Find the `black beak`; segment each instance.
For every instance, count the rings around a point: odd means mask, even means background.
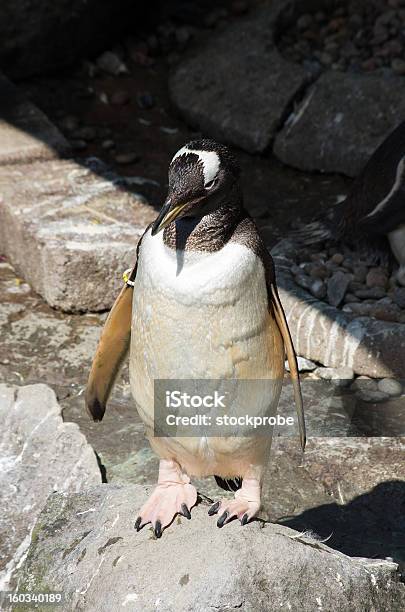
[[[151,232],[152,236],[156,235],[159,232],[166,227],[179,216],[182,211],[188,203],[177,204],[173,201],[171,197],[168,197],[165,202],[158,216],[152,226],[152,230]]]

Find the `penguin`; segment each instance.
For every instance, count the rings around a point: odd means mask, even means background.
[[[228,148],[211,140],[203,139],[190,142],[181,148],[170,161],[167,199],[153,224],[147,228],[138,244],[136,262],[106,321],[92,365],[85,395],[87,409],[95,421],[102,420],[113,383],[128,350],[131,391],[151,446],[160,459],[157,485],[135,521],[137,531],[150,523],[157,538],[178,514],[191,518],[191,510],[197,502],[197,490],[191,483],[191,477],[214,476],[220,487],[234,492],[234,499],[218,499],[209,510],[209,515],[219,514],[217,525],[221,527],[236,517],[243,525],[254,518],[260,510],[263,478],[271,443],[271,431],[267,436],[167,437],[154,435],[157,425],[154,421],[154,381],[164,379],[269,380],[269,395],[264,398],[257,393],[248,398],[247,413],[254,415],[263,409],[263,400],[272,415],[276,411],[283,382],[286,355],[289,363],[298,418],[301,446],[304,451],[306,437],[303,404],[295,351],[277,289],[273,263],[255,224],[244,208],[238,163]]]
[[[317,219],[295,234],[298,239],[307,244],[312,244],[332,239],[344,243],[369,258],[371,262],[387,264],[392,252],[399,265],[397,279],[400,284],[405,286],[405,122],[403,122],[385,139],[372,155],[355,181],[347,198],[335,206],[324,219]]]

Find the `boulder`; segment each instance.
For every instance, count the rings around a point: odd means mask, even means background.
[[[300,66],[291,63],[282,58],[274,42],[274,29],[283,3],[278,1],[265,6],[217,33],[193,54],[181,60],[169,79],[169,89],[174,105],[191,125],[216,139],[238,146],[252,153],[264,151],[270,144],[297,92],[301,90],[309,77],[308,72]]]
[[[400,584],[396,564],[391,561],[349,557],[334,550],[307,534],[297,532],[287,527],[257,521],[242,528],[238,521],[217,529],[215,518],[207,516],[208,505],[202,503],[192,511],[192,519],[177,518],[160,539],[156,539],[148,527],[137,533],[133,527],[137,509],[146,499],[152,489],[138,485],[129,486],[101,485],[84,492],[73,494],[60,493],[51,495],[37,522],[28,556],[19,576],[19,590],[31,592],[45,590],[63,592],[66,596],[63,610],[109,611],[123,608],[133,612],[156,609],[164,611],[191,610],[195,611],[240,609],[244,610],[287,609],[312,612],[317,609],[328,611],[400,609],[405,603],[405,586]]]
[[[0,384],[0,505],[2,512],[0,527],[0,590],[11,588],[15,585],[15,572],[24,559],[30,544],[32,528],[49,495],[56,491],[68,493],[75,493],[82,489],[101,483],[101,475],[95,454],[76,424],[62,422],[61,409],[52,390],[45,385],[41,384],[18,387]]]
[[[401,121],[405,115],[405,83],[402,78],[390,78],[328,71],[324,73],[312,87],[308,89],[304,98],[276,137],[274,151],[278,158],[285,163],[300,169],[310,171],[337,172],[356,177],[374,151]]]
[[[38,108],[25,98],[13,84],[0,73],[0,165],[14,163],[27,163],[37,160],[42,160],[54,158],[68,151],[68,143],[58,130]]]
[[[137,243],[145,228],[156,216],[154,209],[148,205],[142,196],[130,192],[129,182],[112,173],[99,161],[92,158],[80,166],[75,161],[56,160],[0,167],[0,239],[2,250],[21,275],[51,306],[67,311],[96,311],[110,308],[122,286],[122,272],[135,264]]]

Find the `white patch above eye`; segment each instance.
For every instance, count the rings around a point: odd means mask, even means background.
[[[193,154],[197,155],[202,163],[203,167],[204,181],[204,186],[215,179],[219,170],[220,164],[220,159],[217,153],[213,151],[203,151],[188,149],[187,146],[184,146],[175,154],[173,158],[171,163],[178,157],[182,155],[189,154]]]

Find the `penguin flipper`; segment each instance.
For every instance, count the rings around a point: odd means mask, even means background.
[[[132,303],[133,287],[125,284],[117,298],[106,320],[93,361],[85,393],[86,408],[94,421],[101,421],[104,415],[108,399],[118,373],[128,351],[131,334]]]
[[[296,355],[285,315],[283,308],[281,304],[275,284],[271,283],[271,295],[276,321],[281,333],[284,343],[290,369],[290,373],[293,385],[295,401],[299,427],[301,448],[304,451],[306,443],[306,432],[304,414],[303,402],[300,383],[297,361]]]

